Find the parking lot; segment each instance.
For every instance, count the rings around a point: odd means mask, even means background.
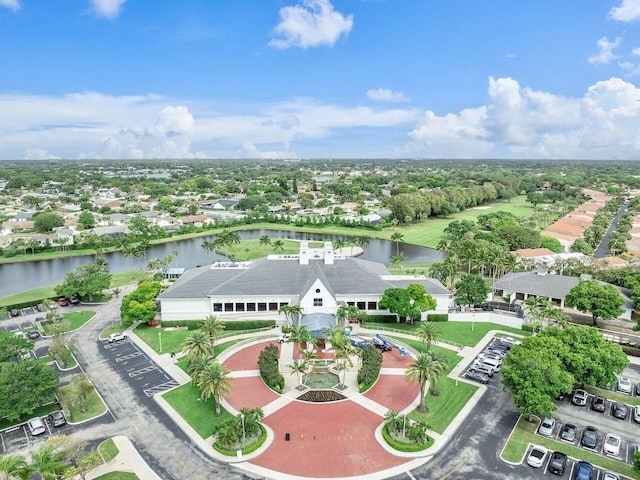
[[[110,362],[113,362],[114,368],[122,373],[127,379],[129,383],[138,389],[148,397],[165,391],[179,385],[177,381],[173,379],[130,340],[127,339],[112,343],[105,342],[103,346],[106,355]]]
[[[566,462],[564,471],[560,478],[564,478],[575,479],[575,471],[577,468],[578,460],[568,457]],[[552,452],[549,451],[545,456],[543,466],[539,468],[541,475],[548,476],[551,478],[558,478],[558,475],[549,471],[549,464]],[[595,466],[594,465],[592,478],[595,480],[602,478],[604,470]],[[530,447],[527,452],[525,458],[528,458],[530,452],[532,447]]]
[[[499,338],[493,338],[473,361],[463,371],[460,375],[461,377],[469,380],[487,385],[495,384],[501,389],[500,371],[502,359],[511,347],[511,343]]]
[[[69,434],[73,430],[73,426],[67,424],[57,427],[53,426],[47,417],[43,417],[46,429],[44,434],[33,436],[29,431],[26,424],[17,425],[0,432],[0,453],[6,454],[21,450],[30,450],[36,448],[41,443],[45,441],[49,436]]]

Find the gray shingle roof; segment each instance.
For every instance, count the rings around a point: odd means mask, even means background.
[[[579,283],[579,278],[567,276],[550,274],[542,274],[534,272],[518,272],[516,273],[508,273],[494,283],[494,288],[503,290],[510,293],[521,292],[531,295],[562,299],[566,296],[573,287]]]

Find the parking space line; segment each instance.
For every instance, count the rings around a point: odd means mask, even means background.
[[[0,434],[0,440],[2,444],[2,448],[4,453],[8,453],[7,452],[4,440],[4,435]]]
[[[135,352],[133,353],[121,356],[115,359],[116,362],[120,362],[128,360],[132,358],[138,357],[138,356],[142,355],[142,352]]]
[[[175,380],[171,380],[162,384],[149,388],[143,390],[145,394],[149,397],[151,397],[156,394],[167,390],[174,387],[179,386],[179,382]]]
[[[144,374],[154,370],[158,370],[160,368],[156,365],[152,366],[146,367],[142,369],[129,373],[130,378],[131,377],[136,377]]]

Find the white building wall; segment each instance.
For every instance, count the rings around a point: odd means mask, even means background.
[[[212,314],[210,302],[208,298],[199,299],[191,298],[186,299],[161,299],[161,320],[188,320],[203,319]]]
[[[335,314],[337,308],[337,304],[336,300],[319,279],[316,280],[303,297],[302,296],[299,303],[303,310],[303,314],[314,313],[318,312],[321,313],[326,313],[331,315]],[[315,306],[313,300],[317,298],[322,299],[322,306]]]

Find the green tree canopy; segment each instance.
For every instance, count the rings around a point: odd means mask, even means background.
[[[565,305],[575,308],[582,312],[591,314],[594,326],[598,318],[608,320],[616,318],[624,312],[622,307],[625,303],[624,298],[620,292],[615,286],[608,284],[604,284],[596,280],[582,280],[575,286],[570,291],[565,298]]]
[[[484,303],[491,288],[480,275],[474,274],[463,274],[459,281],[455,284],[455,303],[459,305],[470,305]]]
[[[22,417],[33,413],[34,409],[42,402],[54,400],[58,387],[58,376],[51,367],[34,360],[27,359],[19,362],[6,362],[0,363],[0,416],[5,416],[12,421],[18,420]]]
[[[95,219],[93,214],[89,211],[82,211],[78,217],[78,226],[82,229],[92,229],[95,225]]]
[[[110,286],[111,280],[111,274],[107,263],[99,260],[78,266],[74,272],[69,272],[66,276],[65,281],[54,288],[57,295],[68,297],[77,294],[91,298],[96,295],[101,293]]]
[[[419,284],[410,284],[406,289],[400,288],[392,288],[386,289],[379,303],[380,307],[388,310],[399,317],[405,317],[413,320],[420,319],[422,312],[429,310],[435,309],[436,305],[435,299],[427,293],[425,287]]]
[[[50,232],[55,228],[60,227],[64,225],[64,219],[59,215],[53,213],[47,212],[36,214],[33,218],[35,228],[40,232]]]
[[[124,322],[130,324],[138,321],[147,322],[155,317],[157,311],[155,299],[162,290],[162,286],[157,282],[146,281],[140,283],[136,290],[124,297],[121,306],[121,316]]]

